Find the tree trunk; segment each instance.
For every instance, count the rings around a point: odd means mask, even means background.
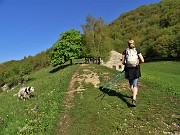
[[[72,59],[70,59],[70,65],[72,65]]]

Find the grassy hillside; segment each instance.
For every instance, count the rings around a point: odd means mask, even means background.
[[[163,58],[170,59],[174,58],[178,59],[180,58],[179,54],[180,46],[179,42],[180,43],[179,39],[180,33],[178,30],[180,27],[180,18],[178,17],[180,13],[180,1],[178,0],[162,0],[162,1],[156,4],[148,5],[139,7],[136,9],[122,14],[116,19],[110,23],[108,27],[108,31],[110,36],[113,40],[112,44],[114,45],[116,50],[122,52],[127,46],[127,41],[132,38],[135,40],[136,46],[136,47],[141,49],[141,51],[146,59],[152,59]]]
[[[169,61],[163,62],[165,61],[161,61],[157,62],[153,62],[147,63],[142,64],[142,70],[143,74],[142,78],[141,78],[143,82],[144,82],[152,87],[157,88],[163,91],[176,95],[180,95],[180,89],[179,91],[180,85],[180,71],[179,73],[180,66],[180,62],[175,62]]]
[[[26,101],[18,101],[16,97],[12,95],[17,92],[21,86],[19,86],[13,90],[6,93],[0,93],[0,134],[5,135],[13,135],[17,134],[28,135],[33,134],[40,135],[61,134],[62,129],[66,135],[83,135],[87,134],[100,135],[122,134],[133,135],[158,134],[179,133],[180,127],[179,121],[180,117],[179,108],[180,101],[178,87],[180,86],[172,79],[180,79],[178,71],[180,66],[179,62],[152,62],[142,64],[142,77],[139,84],[140,89],[137,100],[137,107],[135,108],[131,106],[131,95],[129,90],[127,81],[122,77],[120,81],[112,90],[108,92],[109,88],[103,89],[104,90],[98,88],[102,86],[112,77],[117,74],[117,71],[98,65],[85,65],[87,66],[74,65],[70,66],[66,65],[60,67],[54,68],[51,67],[41,70],[30,75],[31,80],[27,82],[24,86],[33,86],[37,89],[34,97]],[[73,100],[69,100],[71,105],[68,112],[65,112],[66,108],[64,105],[65,99],[65,95],[69,86],[71,78],[75,71],[78,71],[74,84],[72,89],[78,90],[74,92]],[[69,115],[68,121],[63,120],[65,115],[66,116]],[[67,126],[65,129],[62,122],[67,122]]]
[[[0,135],[7,135],[24,134],[28,135],[33,134],[38,134],[42,135],[43,134],[48,133],[53,126],[59,119],[60,115],[59,114],[62,109],[63,102],[64,100],[64,96],[68,88],[71,77],[74,73],[78,66],[76,65],[71,66],[62,66],[55,69],[50,67],[39,71],[28,76],[31,80],[27,82],[24,86],[19,86],[13,90],[8,92],[1,92],[0,95]],[[12,95],[18,92],[19,88],[26,86],[32,86],[36,89],[34,97],[26,101],[20,100],[19,102],[16,97]]]
[[[180,115],[179,110],[180,110],[179,106],[180,100],[179,96],[175,96],[169,93],[164,92],[163,89],[170,86],[167,85],[163,86],[164,80],[164,74],[162,74],[161,68],[168,66],[171,63],[173,67],[174,71],[167,69],[168,73],[173,76],[175,72],[178,72],[179,63],[173,62],[163,62],[161,63],[156,63],[156,66],[160,68],[155,71],[158,73],[159,81],[153,79],[147,82],[144,77],[150,75],[150,77],[153,70],[151,66],[155,67],[154,63],[147,63],[142,66],[143,76],[139,84],[140,89],[137,100],[137,107],[135,108],[131,106],[131,95],[129,90],[127,81],[123,77],[116,87],[109,91],[109,88],[103,89],[95,88],[92,83],[86,83],[86,80],[89,80],[91,78],[96,79],[95,75],[99,76],[100,82],[99,87],[103,86],[107,81],[118,73],[108,68],[95,65],[91,65],[87,67],[82,67],[79,71],[79,78],[86,78],[82,83],[85,89],[85,90],[81,92],[75,93],[75,98],[71,109],[69,113],[70,117],[69,126],[66,130],[66,134],[71,135],[83,135],[87,134],[100,135],[111,135],[116,134],[120,135],[125,134],[129,135],[164,134],[168,134],[179,133],[180,128],[179,117]],[[175,84],[172,90],[177,92],[180,90],[174,89],[177,86],[174,80],[171,85]],[[94,74],[88,78],[87,78],[86,74],[90,74]],[[166,82],[171,81],[171,79],[167,77]],[[180,77],[178,74],[176,78],[179,79]],[[158,87],[155,86],[159,83]]]

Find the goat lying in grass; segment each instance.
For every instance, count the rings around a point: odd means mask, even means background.
[[[13,96],[16,96],[17,95],[19,99],[25,99],[23,100],[28,99],[32,97],[34,92],[35,92],[35,88],[33,87],[24,87],[20,89],[18,93]]]

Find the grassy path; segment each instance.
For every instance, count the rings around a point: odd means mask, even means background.
[[[78,87],[84,87],[85,89],[81,91],[74,93],[74,97],[71,103],[71,107],[68,113],[68,126],[63,134],[72,135],[86,135],[90,134],[97,135],[112,135],[116,134],[123,135],[121,134],[133,135],[160,134],[180,134],[180,116],[179,112],[180,110],[179,103],[180,105],[180,100],[178,96],[173,96],[161,91],[159,88],[153,87],[146,85],[140,81],[139,86],[139,92],[137,100],[137,107],[131,107],[131,95],[128,86],[127,81],[123,78],[114,89],[108,92],[108,88],[104,90],[99,89],[105,82],[114,76],[117,72],[101,66],[95,65],[89,65],[85,67],[81,66],[76,74],[77,79],[74,83],[74,89],[78,89]],[[94,83],[99,81],[99,84]]]
[[[70,119],[69,113],[73,102],[74,94],[76,92],[82,91],[75,88],[77,87],[75,86],[78,80],[77,78],[78,76],[78,72],[80,67],[79,67],[74,74],[71,79],[71,81],[69,85],[69,87],[67,91],[67,93],[65,97],[64,106],[65,110],[64,108],[64,115],[61,120],[62,121],[60,125],[61,129],[60,127],[60,130],[58,130],[55,132],[59,135],[65,135],[67,134],[66,131],[69,127]]]

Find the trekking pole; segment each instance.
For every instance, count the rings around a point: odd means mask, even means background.
[[[111,84],[112,84],[108,92],[113,88],[120,79],[122,75],[122,73],[125,71],[123,71],[119,73],[109,81],[107,83],[106,82],[104,86],[103,84],[102,90],[103,89],[107,86]]]
[[[118,77],[113,83],[110,88],[108,92],[115,86],[120,79],[122,74],[121,72]]]

